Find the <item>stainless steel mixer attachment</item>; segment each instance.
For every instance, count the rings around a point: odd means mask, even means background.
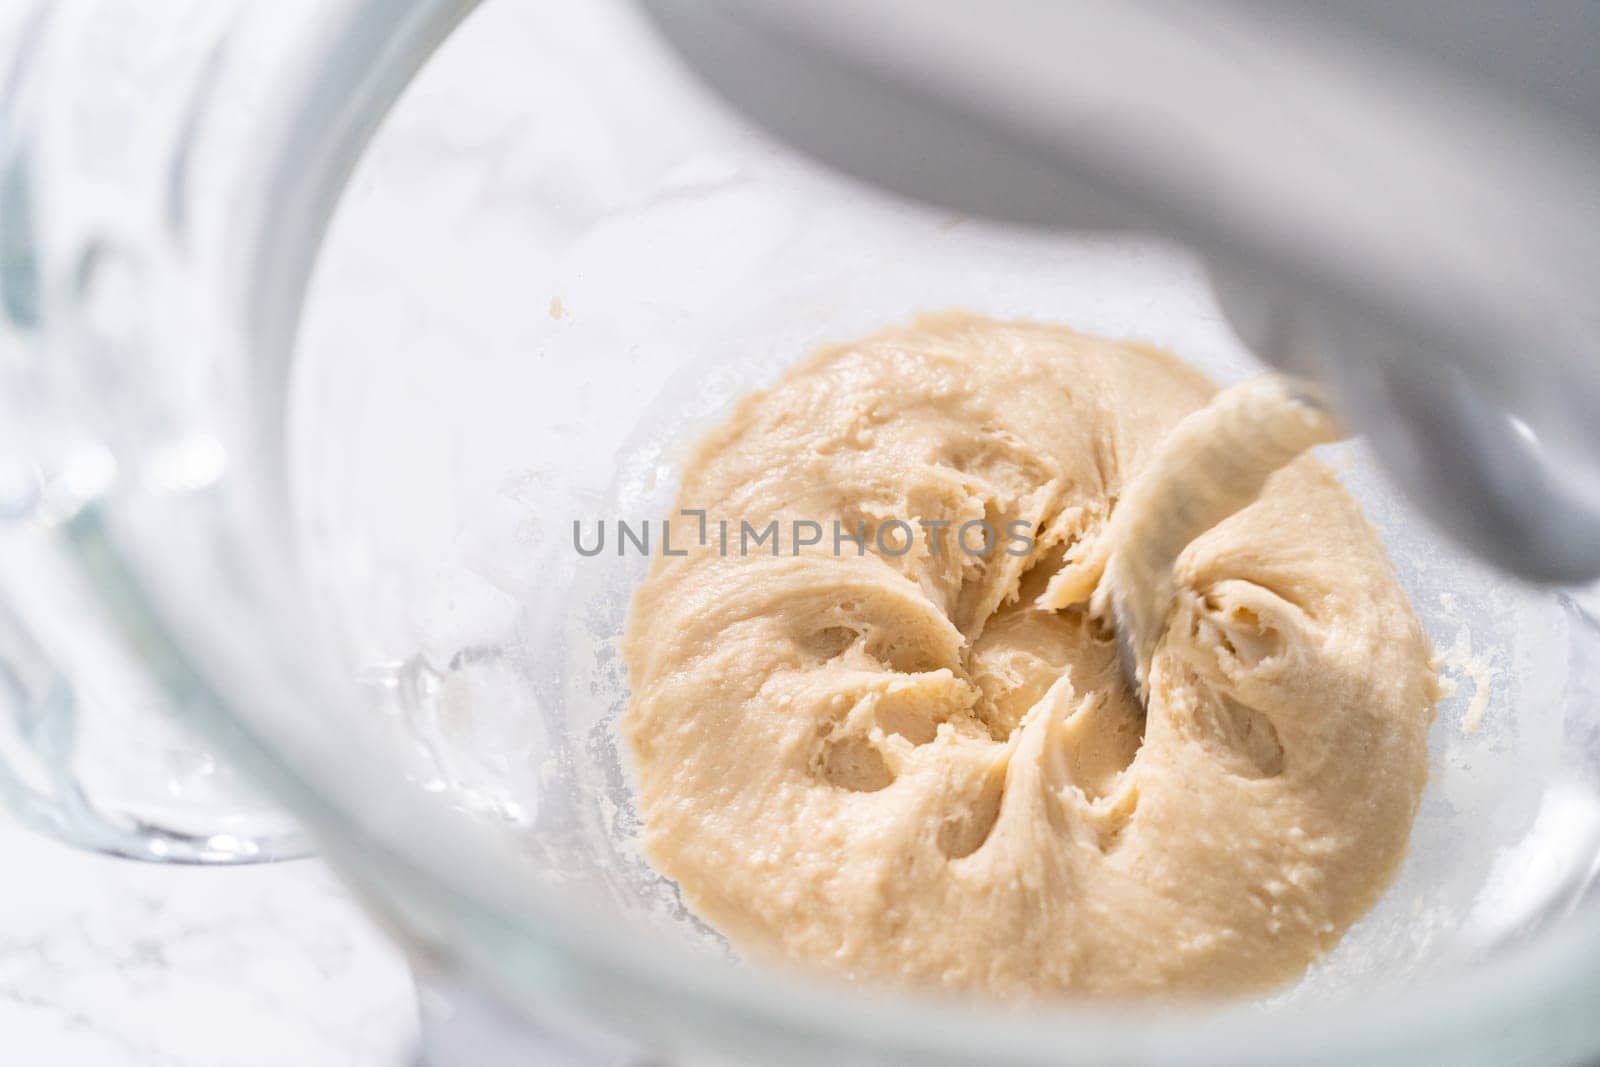
[[[1031,224],[1150,229],[1188,242],[1207,258],[1219,303],[1232,326],[1263,361],[1327,384],[1347,421],[1367,436],[1389,470],[1444,529],[1499,566],[1532,580],[1578,582],[1600,573],[1600,191],[1600,81],[1591,74],[1600,8],[1572,1],[1519,6],[1513,19],[1494,3],[1355,4],[1141,3],[920,0],[646,0],[657,25],[712,87],[774,133],[827,163],[893,191],[977,215]]]

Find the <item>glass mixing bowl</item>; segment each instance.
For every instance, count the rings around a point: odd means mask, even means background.
[[[575,5],[437,0],[133,5],[71,0],[9,12],[11,74],[0,147],[0,367],[5,389],[0,438],[0,636],[5,796],[37,824],[92,848],[155,859],[226,862],[296,855],[305,830],[411,951],[420,972],[492,1010],[499,1048],[451,1045],[452,1063],[540,1053],[544,1062],[1452,1062],[1566,1062],[1600,1051],[1600,631],[1593,592],[1528,588],[1450,548],[1387,482],[1358,442],[1326,455],[1380,530],[1453,685],[1433,726],[1431,775],[1404,869],[1376,909],[1296,986],[1262,1002],[1182,1009],[1066,1005],[1019,1014],[962,1002],[852,990],[738,963],[645,861],[615,720],[628,694],[616,640],[645,559],[576,552],[573,524],[668,516],[685,450],[732,402],[819,344],[952,305],[1155,342],[1227,382],[1258,368],[1223,320],[1197,258],[1153,236],[1019,230],[898,202],[821,171],[732,119],[669,57],[629,5]]]

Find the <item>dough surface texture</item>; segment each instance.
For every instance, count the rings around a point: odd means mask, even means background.
[[[633,602],[624,647],[633,698],[621,724],[632,753],[647,854],[696,911],[750,958],[790,962],[837,977],[1021,1001],[1066,997],[1215,996],[1266,992],[1295,978],[1376,901],[1401,862],[1427,771],[1426,737],[1437,693],[1430,648],[1374,531],[1325,466],[1306,455],[1271,476],[1259,498],[1187,545],[1174,568],[1175,595],[1149,665],[1147,709],[1124,684],[1111,634],[1091,604],[1109,555],[1108,516],[1160,441],[1216,392],[1204,377],[1163,352],[1047,326],[946,313],[819,352],[737,406],[686,463],[676,506],[708,513],[705,545],[673,521],[674,557],[657,555]],[[777,555],[767,543],[739,554],[738,524],[781,524]],[[907,552],[879,551],[876,533],[898,519],[915,531]],[[986,557],[978,526],[957,546],[957,528],[980,519],[1000,534]],[[822,543],[795,548],[794,521],[818,522]],[[849,536],[866,525],[865,551],[833,537],[835,520]],[[1031,550],[1003,535],[1017,521],[1032,533]],[[736,535],[722,552],[717,520],[730,519]]]

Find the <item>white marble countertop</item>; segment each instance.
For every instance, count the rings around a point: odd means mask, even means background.
[[[405,963],[322,863],[313,860],[237,868],[164,867],[86,854],[45,839],[0,813],[0,855],[6,856],[0,898],[0,1062],[59,1067],[325,1067],[407,1065],[416,1034],[415,1002]]]

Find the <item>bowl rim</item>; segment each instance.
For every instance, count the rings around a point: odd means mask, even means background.
[[[1064,1053],[1097,1061],[1247,1062],[1441,1059],[1499,1064],[1514,1055],[1581,1056],[1600,1047],[1600,909],[1589,907],[1500,958],[1434,985],[1327,1006],[1274,1009],[1240,1003],[1200,1014],[1083,1007],[1025,1016],[966,1003],[889,993],[868,995],[807,979],[700,958],[660,938],[626,931],[545,888],[517,882],[505,843],[467,829],[441,806],[383,787],[393,777],[377,759],[352,762],[346,754],[367,740],[358,725],[329,715],[331,735],[312,744],[271,725],[278,702],[300,696],[324,707],[338,699],[338,686],[312,674],[296,693],[268,694],[221,687],[248,650],[179,617],[186,613],[152,599],[150,624],[163,627],[224,699],[224,712],[198,724],[308,825],[325,846],[324,855],[415,951],[451,963],[535,1018],[576,1014],[664,1048],[705,1045],[739,1055],[809,1062],[825,1056],[1018,1063],[1058,1062]],[[231,353],[252,385],[241,447],[259,476],[252,485],[257,544],[282,532],[287,496],[282,437],[295,330],[313,265],[345,184],[378,127],[432,54],[478,6],[477,0],[337,0],[322,11],[297,68],[286,73],[246,171],[254,185],[241,200],[232,300],[244,324]]]

